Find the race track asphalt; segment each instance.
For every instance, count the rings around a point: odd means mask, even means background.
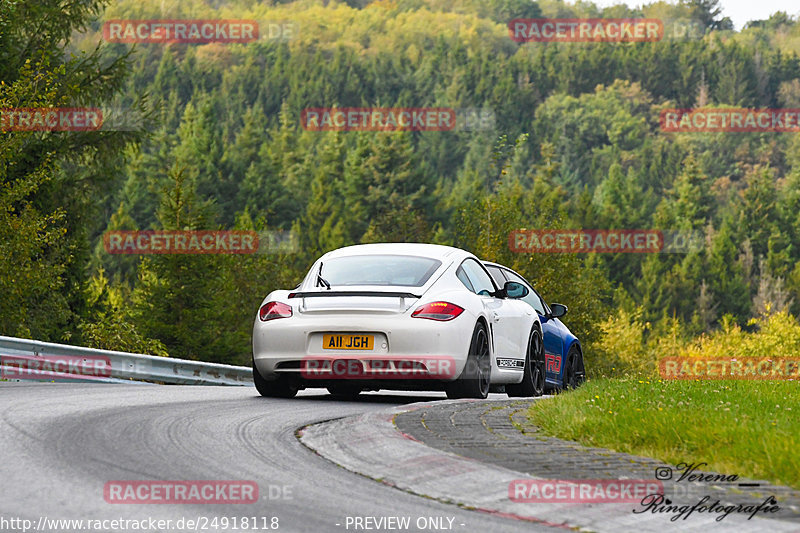
[[[34,383],[0,383],[0,451],[0,480],[0,530],[21,531],[22,520],[30,520],[30,530],[71,531],[77,528],[47,526],[49,520],[173,520],[163,531],[187,531],[185,520],[202,520],[206,531],[223,531],[221,517],[226,517],[230,532],[233,517],[256,517],[258,525],[273,524],[272,517],[277,517],[279,532],[396,531],[533,532],[554,530],[546,526],[508,519],[420,497],[347,471],[314,453],[299,442],[295,435],[298,428],[317,422],[419,402],[445,398],[443,394],[371,394],[356,402],[336,402],[322,390],[304,391],[294,400],[260,398],[252,387],[226,387]],[[248,480],[258,484],[260,500],[252,504],[129,504],[107,503],[104,498],[105,483],[120,480]],[[407,517],[411,527],[371,529],[379,524],[368,517]],[[102,531],[131,531],[120,526]],[[183,517],[183,529],[176,527]]]

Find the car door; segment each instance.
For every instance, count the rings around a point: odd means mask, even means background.
[[[530,319],[533,315],[534,311],[524,298],[520,300],[515,300],[519,308],[521,303],[521,310],[528,319],[522,318],[519,328],[516,332],[518,335],[518,342],[521,350],[513,357],[519,359],[524,359],[526,355],[527,346],[529,331],[529,325]],[[487,270],[492,277],[498,287],[503,287],[507,281],[512,281],[504,275],[505,270],[493,265],[484,264]],[[530,285],[524,284],[528,287]]]
[[[491,296],[498,289],[491,277],[484,267],[476,260],[468,258],[461,264],[460,268],[471,284],[475,293],[482,297],[483,303],[490,321],[496,357],[508,357],[518,359],[524,352],[524,346],[521,345],[520,330],[524,324],[524,310],[520,306],[521,301],[504,299]]]
[[[503,272],[510,281],[516,281],[525,285],[531,291],[522,300],[532,306],[539,315],[542,327],[543,340],[545,356],[546,380],[552,383],[559,383],[563,365],[563,339],[560,324],[558,318],[549,318],[549,308],[530,284],[520,276],[509,270],[503,268]]]

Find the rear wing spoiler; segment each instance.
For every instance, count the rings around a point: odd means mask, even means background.
[[[289,293],[288,298],[326,297],[356,296],[371,297],[388,297],[411,298],[418,299],[422,296],[406,292],[393,292],[371,291],[315,291],[311,292],[295,292]]]

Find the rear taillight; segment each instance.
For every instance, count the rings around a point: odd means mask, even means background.
[[[416,309],[411,316],[417,318],[423,318],[441,321],[448,321],[453,319],[460,315],[464,310],[464,309],[456,305],[446,302],[433,302],[424,305]]]
[[[280,318],[287,318],[292,316],[292,309],[289,305],[279,302],[268,302],[262,306],[259,311],[259,317],[261,321],[267,321]]]

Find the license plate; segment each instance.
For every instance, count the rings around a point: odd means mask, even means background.
[[[372,350],[374,346],[374,335],[368,335],[334,334],[323,334],[323,349],[336,350]]]

